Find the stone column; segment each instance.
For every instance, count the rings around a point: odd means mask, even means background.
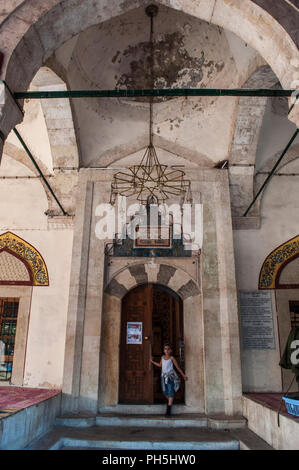
[[[69,411],[78,411],[80,391],[80,376],[82,357],[82,350],[87,284],[88,260],[90,237],[90,223],[92,214],[93,186],[93,182],[86,182],[84,175],[80,171],[76,198],[77,200],[74,233],[69,298],[67,325],[63,381],[63,387],[62,412],[65,413]]]
[[[88,268],[86,286],[86,296],[82,358],[79,408],[96,414],[98,409],[99,382],[100,368],[100,356],[103,296],[104,282],[105,256],[105,241],[96,237],[95,229],[98,219],[95,215],[96,207],[102,203],[109,203],[111,180],[94,182],[93,205],[90,224],[90,243],[88,257]]]
[[[214,191],[214,195],[216,214],[216,224],[218,264],[219,293],[221,336],[221,348],[222,356],[224,412],[227,415],[242,415],[242,408],[241,399],[242,393],[241,370],[241,362],[239,332],[238,305],[235,271],[232,225],[230,204],[229,181],[227,172],[221,172],[222,180],[216,183]]]
[[[213,170],[213,175],[210,171],[206,176],[203,185],[203,205],[204,235],[202,255],[202,279],[204,323],[205,365],[205,380],[206,414],[217,414],[236,415],[241,414],[241,371],[237,301],[235,275],[232,226],[231,218],[228,175],[226,170]]]
[[[110,191],[110,181],[92,182],[92,172],[88,170],[81,170],[79,176],[73,250],[69,305],[66,338],[62,408],[62,413],[84,411],[96,414],[98,406],[101,325],[104,272],[104,255],[105,241],[97,238],[95,233],[96,219],[95,214],[96,206],[102,202],[108,202]]]

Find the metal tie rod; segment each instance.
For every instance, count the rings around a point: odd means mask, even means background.
[[[64,217],[69,215],[64,209],[60,203],[51,187],[42,172],[29,149],[19,133],[16,128],[13,128],[14,132],[29,157],[46,185],[48,189],[52,195],[63,213]]]
[[[299,131],[299,129],[296,129],[295,133],[293,135],[285,148],[283,152],[272,169],[268,176],[264,182],[256,195],[246,211],[243,215],[243,217],[246,217],[248,213],[263,190],[265,186],[266,186],[273,175],[275,171],[279,164],[297,136]]]
[[[205,88],[199,89],[195,88],[187,89],[176,88],[172,89],[150,89],[128,90],[90,90],[38,91],[26,91],[13,93],[15,100],[26,99],[76,98],[115,98],[154,97],[176,97],[209,96],[228,96],[251,97],[289,97],[297,90],[285,89],[278,90],[272,89],[209,89]]]

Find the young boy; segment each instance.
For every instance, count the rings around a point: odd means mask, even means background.
[[[178,376],[173,367],[174,365],[185,381],[188,379],[180,368],[176,360],[172,355],[172,350],[171,345],[167,343],[164,346],[164,356],[161,357],[160,363],[155,363],[151,357],[151,363],[158,367],[162,368],[161,375],[161,382],[163,394],[164,394],[168,401],[166,416],[171,416],[171,407],[173,403],[174,398],[174,394],[179,388],[180,381]]]

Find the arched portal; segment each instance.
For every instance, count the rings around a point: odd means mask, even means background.
[[[125,404],[121,404],[120,386],[122,351],[122,335],[126,336],[126,321],[143,321],[131,317],[126,320],[123,313],[126,300],[133,296],[133,306],[130,307],[134,314],[138,308],[148,308],[142,304],[146,296],[140,294],[141,300],[134,299],[134,293],[146,286],[153,290],[153,294],[147,293],[149,303],[156,303],[149,312],[152,316],[150,326],[156,338],[152,342],[152,349],[153,355],[157,361],[161,355],[161,344],[165,339],[174,343],[174,354],[180,364],[180,354],[182,368],[188,377],[188,381],[181,388],[181,395],[176,392],[175,401],[182,412],[205,413],[204,368],[204,331],[203,326],[201,289],[197,281],[181,268],[164,261],[155,263],[145,262],[131,263],[113,274],[107,281],[103,301],[100,354],[100,374],[99,379],[98,402],[99,412],[106,412],[127,409],[133,405],[135,410],[136,396]],[[160,389],[160,369],[152,370],[151,407],[139,406],[144,411],[148,409],[157,409],[158,403],[166,403]],[[161,325],[166,303],[173,304],[166,309],[176,309],[177,321],[165,319],[165,325]],[[149,366],[149,345],[146,343],[147,350],[144,357],[142,367]],[[168,334],[167,329],[171,323],[177,334]]]
[[[160,379],[161,369],[150,364],[151,355],[155,362],[159,363],[163,350],[163,345],[167,342],[172,345],[172,353],[183,371],[185,369],[184,356],[183,304],[181,298],[170,289],[158,284],[145,284],[136,287],[127,293],[122,300],[120,351],[119,390],[119,403],[149,404],[166,402],[162,393]],[[181,386],[175,397],[175,403],[184,403],[184,384],[181,382]]]

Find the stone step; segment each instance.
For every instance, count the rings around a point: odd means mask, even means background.
[[[95,415],[73,414],[67,414],[62,416],[56,417],[55,424],[57,426],[62,426],[80,428],[86,428],[91,427],[96,425],[96,417]]]
[[[202,428],[208,426],[208,420],[206,416],[194,414],[184,415],[172,415],[170,418],[163,415],[121,415],[105,413],[96,416],[96,425],[101,426],[112,426],[135,427],[145,427],[176,428],[186,427],[193,428]]]
[[[163,414],[152,414],[154,415],[107,413],[101,413],[96,416],[84,415],[80,414],[76,415],[66,415],[56,418],[55,425],[62,426],[84,428],[95,426],[139,427],[179,428],[201,428],[205,427],[215,429],[234,429],[245,428],[246,424],[246,420],[242,417],[235,417],[217,416],[209,417],[205,415],[197,414],[193,413],[177,414],[167,417]]]
[[[275,450],[269,444],[257,435],[252,431],[247,428],[245,429],[239,429],[233,430],[231,431],[231,435],[237,439],[239,441],[240,445],[240,450]]]
[[[94,426],[83,429],[59,426],[54,428],[51,432],[34,443],[27,449],[32,450],[39,450],[43,449],[54,450],[69,448],[76,449],[100,449],[111,450],[115,449],[150,450],[239,450],[240,446],[239,440],[229,432],[213,430],[209,428],[166,428],[134,427]]]

